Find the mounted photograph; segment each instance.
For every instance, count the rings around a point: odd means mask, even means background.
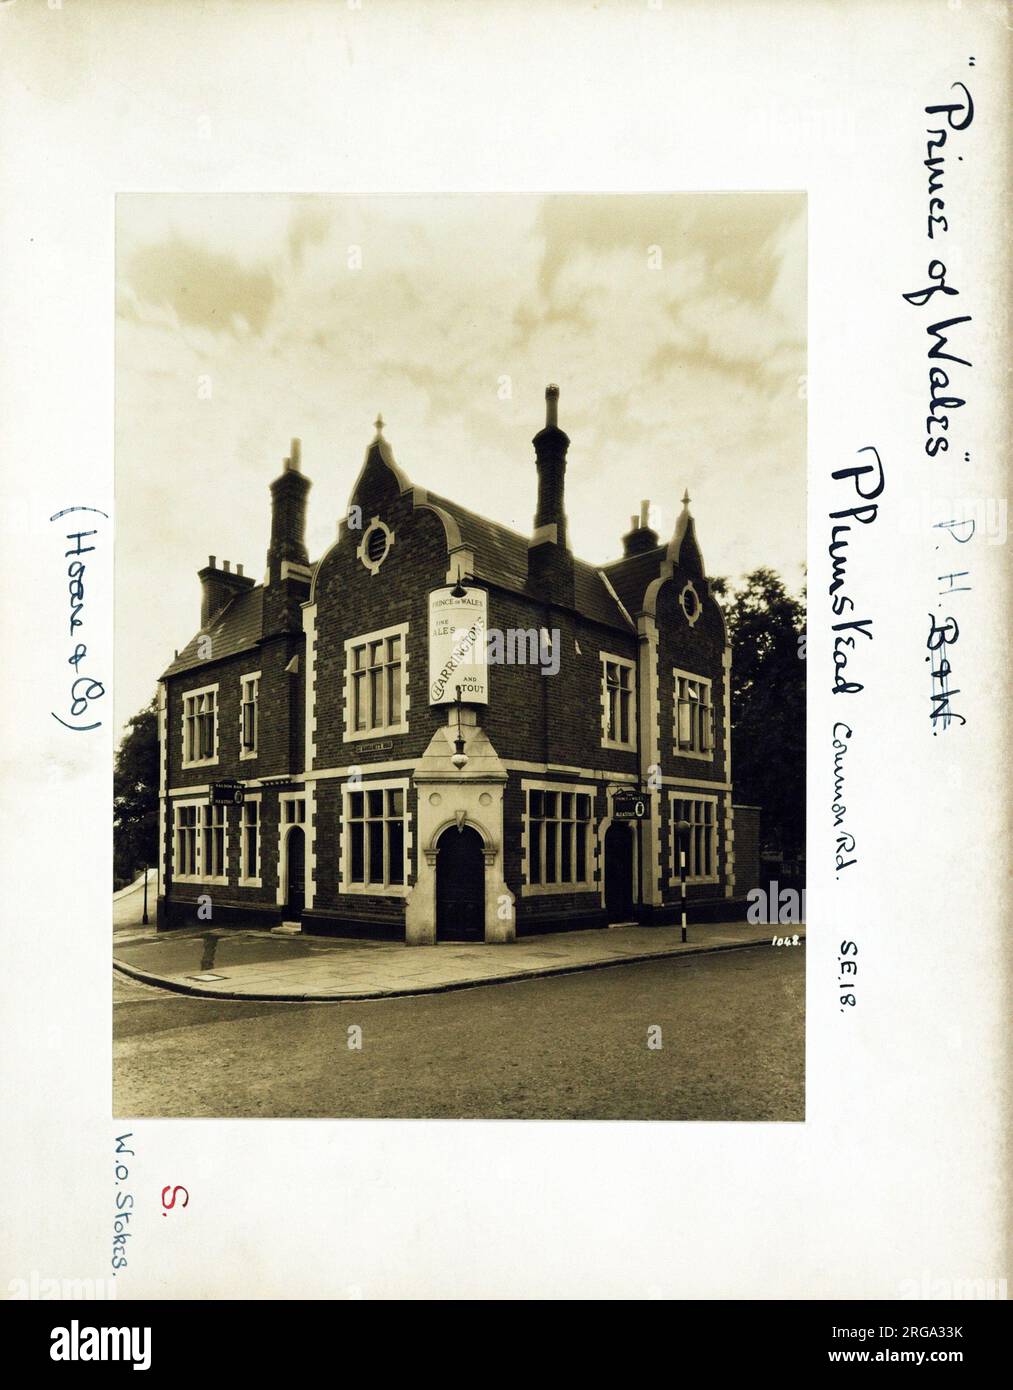
[[[797,1121],[805,1120],[806,194],[742,192],[568,195],[119,194],[116,217],[115,761],[112,901],[114,1114],[118,1117],[458,1118]]]

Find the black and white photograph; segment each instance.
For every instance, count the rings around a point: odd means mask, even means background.
[[[314,1355],[329,1302],[675,1302],[689,1355],[727,1376],[878,1364],[993,1366],[1010,1276],[1010,659],[1008,203],[1010,0],[0,0],[0,444],[4,654],[2,685],[0,1279],[8,1356],[34,1372],[133,1369],[167,1380],[290,1376]]]
[[[731,193],[640,196],[122,196],[117,202],[116,690],[120,728],[114,803],[115,1096],[117,1114],[752,1120],[804,1119],[806,202],[803,194]]]

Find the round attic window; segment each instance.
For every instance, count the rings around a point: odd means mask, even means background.
[[[685,616],[691,626],[696,622],[700,615],[702,606],[701,601],[692,583],[688,582],[681,591],[679,601]]]
[[[385,559],[394,540],[394,533],[380,520],[374,517],[364,533],[358,549],[358,556],[366,568],[373,574],[377,572]]]

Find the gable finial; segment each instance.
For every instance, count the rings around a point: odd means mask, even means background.
[[[682,499],[682,503],[684,507],[688,508],[691,500],[688,491],[688,487],[684,490],[684,495]]]
[[[379,413],[374,423],[378,436],[381,435],[385,423],[382,416],[382,413]]]

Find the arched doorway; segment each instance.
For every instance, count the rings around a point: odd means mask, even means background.
[[[604,842],[605,907],[609,923],[630,922],[633,918],[634,897],[633,884],[633,842],[632,823],[620,822],[610,826],[606,832]]]
[[[459,828],[451,826],[442,833],[437,846],[436,881],[436,940],[484,941],[484,866],[483,843],[481,836],[469,826]]]
[[[296,825],[288,829],[286,843],[286,874],[285,911],[289,918],[295,919],[301,916],[305,903],[305,837],[303,829]]]

